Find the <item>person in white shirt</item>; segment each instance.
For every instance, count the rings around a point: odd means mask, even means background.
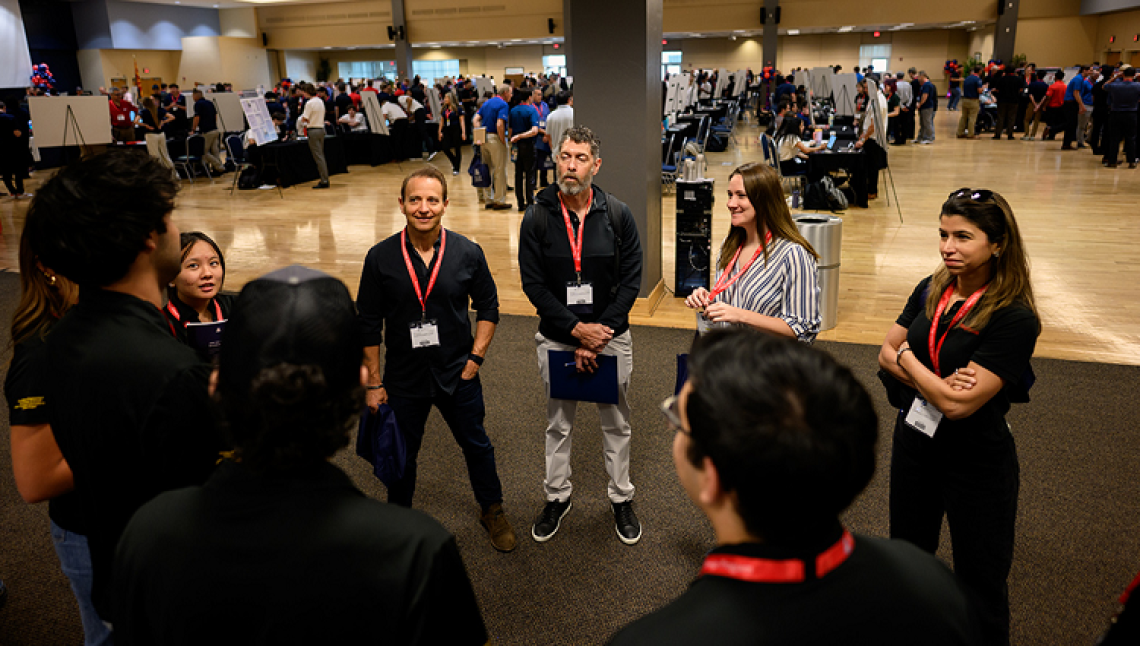
[[[429,161],[435,156],[433,147],[426,133],[427,112],[423,104],[408,93],[398,98],[399,102],[409,116],[414,132],[413,142],[409,147],[411,153],[410,160],[421,160],[425,145],[430,154]]]
[[[381,111],[385,118],[389,129],[393,154],[396,159],[402,159],[406,157],[409,146],[408,142],[409,126],[408,114],[395,102],[388,99],[386,94],[380,94],[379,99],[381,103]]]
[[[317,189],[325,189],[330,187],[327,165],[324,154],[325,132],[324,126],[325,120],[325,106],[323,101],[316,96],[317,92],[313,85],[306,83],[301,85],[300,91],[305,100],[305,106],[302,114],[298,119],[297,128],[298,132],[305,132],[308,138],[308,146],[316,164],[320,175],[320,182],[312,188]]]
[[[368,132],[368,127],[365,121],[364,115],[356,111],[355,107],[349,107],[347,113],[338,119],[338,123],[346,125],[354,132]]]
[[[546,129],[545,140],[551,147],[553,160],[558,158],[562,136],[564,132],[574,126],[573,94],[570,90],[562,90],[556,96],[556,108],[549,116],[546,121]]]

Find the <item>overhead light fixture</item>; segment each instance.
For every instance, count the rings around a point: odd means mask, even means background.
[[[839,34],[840,33],[844,33],[851,32],[854,30],[854,26],[843,26],[838,29]]]
[[[788,29],[787,32],[788,35],[798,35],[800,34],[800,30],[796,29]]]
[[[730,36],[730,40],[732,41],[736,41],[737,40],[737,36],[735,34]]]

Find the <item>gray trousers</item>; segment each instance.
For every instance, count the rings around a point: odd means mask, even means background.
[[[329,183],[329,176],[324,151],[324,146],[326,133],[323,127],[311,127],[306,130],[308,145],[310,151],[316,164],[320,177],[320,181],[325,184]]]
[[[630,409],[627,397],[632,368],[632,339],[628,330],[610,341],[602,354],[618,357],[618,405],[597,404],[603,436],[605,467],[610,479],[607,491],[609,499],[615,504],[633,499],[634,487],[630,480]],[[545,450],[546,473],[544,483],[546,501],[567,501],[572,493],[570,458],[572,443],[571,433],[575,417],[577,401],[548,398]],[[538,333],[535,338],[539,368],[548,392],[550,387],[549,370],[549,350],[573,351],[577,348],[550,340]]]
[[[224,172],[225,167],[219,156],[221,151],[221,147],[220,142],[222,134],[221,130],[216,129],[211,131],[203,133],[204,145],[203,159],[214,171],[219,173]]]
[[[924,109],[919,110],[920,120],[920,131],[916,140],[923,141],[928,141],[933,142],[935,138],[934,129],[934,108]]]
[[[1095,107],[1085,104],[1085,111],[1078,114],[1076,138],[1076,145],[1083,146],[1087,145],[1087,137],[1088,127]]]

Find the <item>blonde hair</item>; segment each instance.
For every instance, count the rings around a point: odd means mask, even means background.
[[[990,200],[980,201],[973,199],[968,189],[954,193],[943,205],[940,216],[961,216],[986,234],[989,242],[998,244],[998,251],[988,262],[987,290],[984,296],[962,322],[962,326],[979,331],[985,326],[996,311],[1018,303],[1030,309],[1038,320],[1037,334],[1041,333],[1041,325],[1032,289],[1028,259],[1016,220],[1007,201],[997,193],[992,193]],[[943,263],[933,273],[925,306],[926,316],[932,320],[942,295],[956,281]]]
[[[20,240],[19,256],[20,276],[22,291],[12,319],[11,330],[11,347],[17,345],[37,335],[43,336],[52,323],[62,317],[72,304],[78,287],[73,283],[61,275],[48,273],[40,264],[33,250],[29,227],[25,227]]]
[[[786,239],[803,247],[818,261],[819,256],[809,242],[804,238],[795,225],[784,197],[778,174],[768,165],[756,163],[748,163],[737,168],[730,174],[729,179],[738,175],[742,178],[747,196],[756,214],[757,232],[764,230],[771,231],[773,237]],[[732,260],[733,255],[745,242],[746,234],[743,228],[733,226],[723,242],[718,261],[718,268],[723,271]],[[766,265],[769,258],[769,248],[762,235],[761,247]]]

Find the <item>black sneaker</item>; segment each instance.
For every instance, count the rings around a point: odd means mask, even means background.
[[[615,521],[615,528],[619,538],[622,542],[628,545],[636,544],[640,540],[642,532],[641,525],[636,516],[633,510],[631,501],[627,501],[622,503],[612,503],[612,507]]]
[[[532,536],[536,542],[545,542],[551,539],[559,529],[561,520],[568,512],[572,506],[571,501],[567,500],[562,502],[556,501],[547,502],[532,528]]]

